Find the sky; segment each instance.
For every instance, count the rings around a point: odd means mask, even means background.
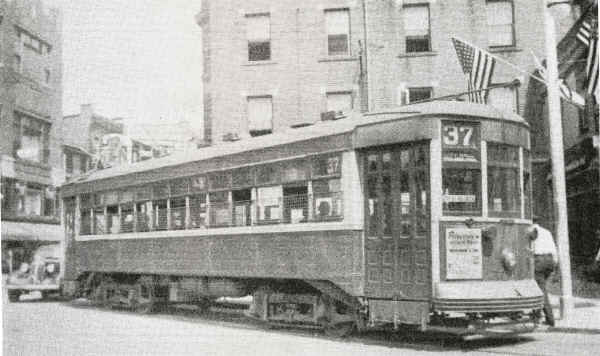
[[[92,103],[95,113],[108,117],[123,117],[128,125],[140,125],[160,127],[187,120],[194,131],[200,134],[202,117],[202,63],[201,30],[193,18],[202,6],[200,0],[46,0],[47,4],[59,7],[63,14],[63,113],[67,115],[79,113],[81,104]]]

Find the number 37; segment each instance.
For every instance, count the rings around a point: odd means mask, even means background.
[[[473,127],[469,126],[446,125],[443,129],[443,141],[445,145],[450,145],[454,146],[458,145],[467,146],[471,146],[471,141],[473,134]]]

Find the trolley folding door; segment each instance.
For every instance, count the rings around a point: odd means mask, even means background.
[[[365,294],[371,297],[415,300],[427,298],[431,294],[430,273],[430,206],[429,167],[429,143],[420,142],[402,146],[382,147],[367,150],[364,155],[365,209],[365,239],[366,273]]]

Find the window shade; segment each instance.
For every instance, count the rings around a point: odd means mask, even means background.
[[[270,37],[270,17],[267,15],[258,15],[254,16],[247,16],[246,19],[247,33],[247,37],[248,41],[253,42],[258,42],[269,41]]]
[[[248,98],[248,125],[249,131],[253,131],[272,130],[272,97],[257,97],[255,98]]]

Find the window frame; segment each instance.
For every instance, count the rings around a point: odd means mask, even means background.
[[[513,0],[486,0],[486,25],[488,41],[488,47],[491,49],[500,49],[510,47],[516,47],[516,36],[515,13],[515,8]],[[511,7],[511,42],[510,44],[490,44],[491,39],[490,35],[495,32],[491,30],[492,24],[491,26],[488,21],[487,8],[490,3],[509,3]],[[504,24],[502,25],[492,25],[498,27],[503,26],[508,26],[508,24]]]
[[[343,90],[341,91],[330,91],[326,92],[325,96],[326,98],[326,111],[336,111],[334,112],[340,111],[344,112],[344,110],[340,110],[330,109],[329,106],[329,101],[330,97],[337,96],[348,96],[350,100],[350,107],[346,109],[350,111],[354,109],[354,103],[355,99],[354,96],[354,92],[351,90]]]
[[[272,49],[271,16],[269,12],[262,12],[260,13],[250,13],[245,15],[246,25],[246,31],[247,53],[247,61],[250,63],[263,62],[272,60]],[[253,41],[248,38],[249,20],[247,19],[255,18],[259,18],[261,17],[266,17],[268,20],[268,27],[267,31],[269,35],[268,37],[268,41],[263,40],[261,41]],[[253,59],[252,54],[252,46],[261,45],[265,45],[266,43],[268,46],[268,54],[267,58]]]
[[[332,8],[324,9],[325,31],[327,38],[327,54],[329,57],[352,56],[351,43],[351,27],[352,29],[351,23],[350,8],[344,7],[340,8]],[[348,24],[346,34],[330,34],[330,30],[328,24],[327,15],[333,13],[345,13],[347,16],[347,20]],[[338,51],[332,52],[332,41],[331,36],[343,36],[346,35],[345,45],[346,49],[344,52]]]
[[[404,25],[403,27],[405,44],[404,49],[405,53],[423,53],[432,52],[431,20],[431,8],[429,2],[424,2],[422,3],[415,3],[405,4],[402,6],[403,20]],[[406,9],[413,8],[423,7],[427,9],[428,18],[427,35],[407,35],[406,22],[404,21],[406,17]],[[427,40],[427,50],[409,50],[409,40]]]
[[[407,88],[408,92],[409,102],[410,103],[418,102],[432,99],[434,96],[433,91],[433,87],[428,87],[422,86],[424,87],[409,87]],[[412,100],[412,92],[419,92],[417,91],[421,91],[423,92],[428,91],[429,97],[425,99],[416,100]]]
[[[273,133],[274,109],[274,101],[272,95],[252,95],[246,97],[246,118],[248,130],[248,133],[253,137],[265,135]],[[252,100],[257,100],[260,99],[270,99],[270,117],[268,122],[270,129],[263,129],[253,130],[251,126],[250,108]]]

